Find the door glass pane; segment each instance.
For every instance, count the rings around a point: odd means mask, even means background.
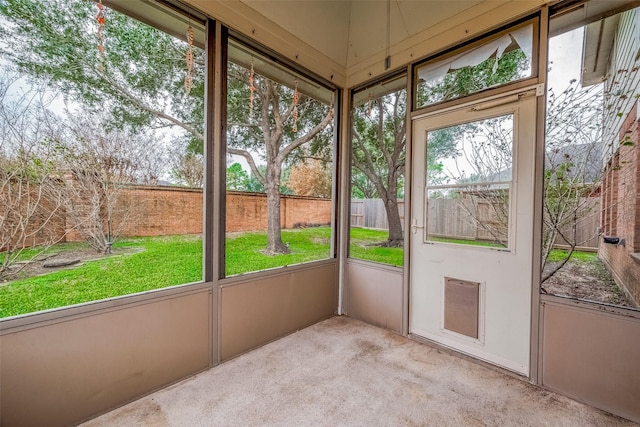
[[[509,248],[510,196],[513,171],[513,114],[482,120],[429,131],[427,135],[427,159],[426,163],[427,199],[426,221],[427,241]]]

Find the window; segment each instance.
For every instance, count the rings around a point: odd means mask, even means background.
[[[571,22],[571,12],[550,22],[550,27],[555,35],[549,42],[549,63],[546,124],[544,189],[543,268],[541,274],[541,289],[543,293],[596,302],[638,308],[640,304],[640,289],[634,275],[640,274],[640,269],[634,259],[640,247],[640,240],[634,230],[639,223],[637,204],[638,182],[633,176],[638,164],[637,98],[640,88],[637,27],[639,10],[634,9],[576,28],[565,23]],[[573,29],[561,33],[557,26]]]
[[[510,210],[510,201],[513,171],[513,115],[509,114],[474,122],[430,131],[427,136],[427,177],[427,241],[505,248],[509,248]]]
[[[452,100],[532,76],[534,37],[534,25],[530,23],[510,30],[483,41],[471,48],[464,48],[461,52],[450,55],[444,58],[431,61],[416,67],[416,109],[438,103]]]
[[[349,257],[399,266],[403,266],[404,228],[404,193],[406,138],[406,77],[400,77],[355,93],[353,97],[351,152],[351,216]]]
[[[239,42],[231,41],[229,47],[227,108],[228,112],[226,194],[226,232],[225,271],[228,276],[328,258],[332,257],[332,233],[333,155],[334,92],[310,79],[278,64]]]
[[[202,280],[202,143],[204,102],[203,43],[203,24],[156,5],[166,18],[164,25],[175,25],[176,34],[185,34],[181,40],[112,9],[99,10],[94,2],[75,0],[66,2],[34,1],[4,3],[0,8],[2,23],[0,99],[0,262],[0,317],[12,316]],[[95,21],[100,11],[104,26]],[[194,34],[189,44],[186,33]]]

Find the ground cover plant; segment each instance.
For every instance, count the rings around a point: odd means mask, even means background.
[[[352,227],[350,231],[350,242],[349,257],[382,263],[400,267],[403,265],[404,251],[402,247],[389,247],[380,244],[388,239],[388,232],[385,230],[378,230]]]
[[[122,239],[114,244],[112,256],[98,255],[84,244],[76,243],[67,243],[55,245],[39,256],[38,261],[29,263],[15,280],[0,284],[0,318],[109,298],[156,289],[200,281],[202,276],[202,244],[200,236],[187,235]],[[230,233],[226,240],[227,276],[330,258],[331,227],[318,227],[283,231],[283,240],[289,247],[292,253],[273,256],[264,254],[266,233]],[[402,266],[402,248],[382,248],[374,244],[386,240],[386,231],[354,229],[351,236],[357,247],[351,246],[361,258]],[[66,258],[82,258],[81,264],[62,267],[53,272],[49,269],[42,268],[42,264],[56,256]],[[25,260],[31,258],[26,250]]]
[[[230,276],[250,272],[313,261],[330,257],[330,240],[331,230],[328,226],[304,229],[282,230],[282,241],[289,249],[290,253],[272,256],[266,255],[264,251],[267,241],[267,234],[263,232],[234,233],[227,237],[226,244],[226,276]]]
[[[192,282],[201,280],[202,274],[201,238],[192,236],[168,236],[170,237],[128,239],[114,243],[114,255],[85,262],[81,265],[63,269],[47,274],[20,279],[0,285],[0,317],[5,317],[86,302]],[[51,250],[63,250],[65,245],[58,245]]]

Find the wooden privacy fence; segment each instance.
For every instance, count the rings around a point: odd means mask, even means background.
[[[503,211],[499,208],[494,208],[494,204],[482,198],[466,197],[456,199],[435,198],[428,200],[427,210],[427,230],[429,235],[433,237],[439,237],[486,241],[493,241],[498,240],[507,242],[507,218],[500,220],[498,211]]]
[[[384,204],[381,199],[351,199],[351,226],[356,227],[379,229],[388,229],[388,224],[386,212]],[[400,218],[404,230],[404,200],[398,200],[398,207]]]
[[[491,234],[477,226],[473,221],[463,218],[464,214],[467,210],[460,208],[458,199],[431,199],[429,203],[428,230],[434,235],[477,240],[492,240]],[[351,199],[351,226],[378,229],[388,229],[388,225],[385,208],[382,199]],[[600,224],[600,197],[592,197],[583,199],[582,203],[585,207],[578,219],[576,226],[576,241],[580,243],[580,247],[594,249],[598,247],[597,230]],[[488,223],[495,223],[496,219],[491,217],[488,209],[479,209],[480,215],[483,222]],[[398,207],[402,223],[404,228],[405,205],[403,200],[398,200]],[[571,225],[565,226],[563,232],[570,233]],[[567,245],[566,241],[558,240],[557,245]]]
[[[576,240],[581,248],[598,249],[598,229],[600,226],[600,211],[601,201],[600,197],[581,198],[580,204],[583,206],[579,215],[576,226]],[[571,226],[565,226],[562,232],[571,235]],[[562,246],[568,243],[559,237],[556,245]]]

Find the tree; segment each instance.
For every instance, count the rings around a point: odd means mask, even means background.
[[[195,153],[183,150],[175,151],[174,152],[171,169],[171,175],[181,185],[193,188],[202,188],[204,181],[204,159],[202,154]]]
[[[0,4],[0,13],[7,23],[0,31],[5,42],[2,52],[18,69],[34,78],[49,81],[69,98],[81,103],[89,110],[108,110],[114,127],[128,126],[133,129],[148,127],[179,127],[189,140],[188,153],[174,166],[174,172],[191,185],[198,184],[197,176],[192,175],[203,151],[204,89],[202,51],[195,49],[195,67],[193,87],[187,96],[184,90],[186,44],[164,33],[111,10],[105,10],[105,55],[98,55],[95,19],[97,10],[92,2],[83,0],[51,1],[46,4],[36,0],[6,0]],[[248,99],[247,69],[235,85],[233,69],[230,75],[230,116],[241,119],[238,123],[249,124],[243,129],[231,129],[229,153],[242,155],[249,160],[253,175],[266,189],[269,214],[267,253],[277,253],[289,251],[280,241],[279,196],[283,163],[301,146],[318,138],[331,121],[333,110],[302,95],[297,105],[299,133],[293,133],[285,123],[294,113],[293,90],[261,76],[256,77],[258,121],[255,117],[248,120],[247,108],[236,108]],[[251,148],[263,143],[266,168],[264,176],[258,169]]]
[[[226,189],[234,191],[247,191],[249,178],[249,174],[243,169],[241,164],[236,162],[231,165],[227,167],[226,182]]]
[[[351,197],[358,199],[372,199],[378,197],[375,186],[363,173],[358,171],[357,169],[353,169],[351,175],[352,192]]]
[[[95,3],[82,0],[57,1],[7,0],[0,3],[3,25],[0,31],[3,40],[0,51],[5,60],[33,83],[44,82],[50,90],[56,88],[70,105],[79,105],[79,113],[68,112],[67,128],[62,136],[48,141],[49,148],[57,151],[57,176],[64,185],[53,188],[51,192],[62,199],[80,234],[98,251],[108,251],[117,231],[115,209],[121,210],[118,221],[121,226],[126,208],[118,205],[118,194],[123,183],[139,183],[156,184],[165,171],[167,161],[166,150],[150,129],[169,127],[180,130],[189,150],[184,159],[189,169],[188,184],[202,186],[202,143],[204,107],[203,92],[204,85],[202,51],[194,47],[195,62],[191,90],[187,93],[184,88],[186,71],[185,58],[188,48],[187,43],[117,12],[105,8],[104,54],[99,53]],[[194,163],[200,162],[200,179]]]
[[[418,99],[417,105],[423,106],[455,99],[485,90],[517,79],[530,64],[522,50],[518,49],[513,49],[498,59],[493,55],[476,66],[467,66],[447,72],[443,79],[419,84],[417,93]]]
[[[185,59],[187,44],[165,33],[110,9],[105,9],[105,54],[99,56],[96,18],[97,9],[94,2],[83,0],[3,0],[0,4],[0,15],[4,20],[0,32],[3,42],[0,53],[21,72],[35,80],[47,82],[50,87],[57,89],[67,98],[83,105],[83,112],[109,111],[110,125],[116,127],[127,126],[131,129],[170,127],[181,129],[193,152],[202,152],[204,103],[203,98],[204,88],[202,50],[194,48],[195,57],[193,85],[189,94],[185,93],[184,82],[186,72]]]
[[[444,199],[440,203],[453,208],[452,217],[439,217],[439,230],[447,230],[443,223],[456,220],[467,224],[466,238],[485,240],[504,247],[508,247],[508,231],[510,204],[509,184],[512,180],[513,164],[513,120],[511,114],[498,117],[490,118],[478,122],[461,124],[429,132],[427,143],[427,164],[430,164],[431,149],[437,150],[440,144],[450,147],[446,170],[442,162],[432,171],[427,170],[427,185],[451,185],[438,192],[430,194],[430,199]],[[475,230],[474,234],[469,234],[469,230]]]
[[[370,101],[373,105],[366,104],[355,108],[353,123],[354,135],[352,141],[352,184],[355,194],[367,195],[380,197],[383,201],[389,224],[389,236],[383,246],[403,246],[403,233],[398,208],[398,193],[402,190],[398,183],[404,178],[406,134],[405,114],[406,108],[406,92],[400,91]],[[433,82],[423,82],[418,85],[418,105],[428,105],[465,96],[515,79],[529,63],[521,50],[515,49],[502,56],[499,61],[494,56],[473,67],[466,67],[451,71],[445,75],[443,79]],[[427,173],[431,180],[441,177],[443,166],[441,160],[455,153],[455,135],[437,131],[431,140],[428,148]]]
[[[103,122],[97,121],[95,117],[79,117],[68,114],[65,132],[50,145],[54,146],[57,154],[55,174],[60,184],[51,189],[55,197],[61,200],[73,227],[91,247],[100,253],[110,253],[112,244],[128,221],[130,208],[129,204],[122,200],[121,195],[124,186],[138,182],[141,160],[139,156],[145,158],[148,154],[146,150],[137,151],[138,146],[153,145],[149,140],[145,142],[141,136],[124,130],[106,129]]]
[[[229,116],[228,153],[244,157],[250,167],[252,174],[264,187],[267,198],[267,246],[265,252],[271,255],[290,252],[289,248],[282,242],[281,233],[280,199],[283,168],[290,156],[296,156],[296,151],[309,142],[311,146],[324,147],[328,138],[328,130],[333,118],[333,107],[325,105],[280,83],[255,73],[254,78],[255,100],[254,109],[250,107],[248,82],[250,75],[250,71],[240,66],[229,63],[228,112]],[[256,160],[260,155],[265,164],[265,170],[261,171]],[[297,115],[296,125],[298,130],[293,129],[294,115]]]
[[[599,191],[602,171],[602,149],[601,145],[602,131],[603,97],[602,85],[596,85],[583,88],[575,79],[558,95],[550,88],[547,97],[547,108],[543,214],[543,242],[542,247],[543,271],[551,251],[559,241],[570,248],[562,260],[552,269],[543,273],[542,283],[548,280],[566,264],[577,247],[596,236],[597,231],[581,241],[577,230],[582,218],[587,217],[594,209],[592,201]]]
[[[585,238],[581,238],[578,232],[581,221],[593,212],[595,198],[598,194],[601,180],[602,154],[601,141],[602,129],[603,93],[601,85],[582,88],[576,80],[572,80],[566,88],[557,95],[551,88],[547,97],[547,118],[546,122],[544,188],[543,199],[542,284],[557,273],[569,260],[574,250],[596,236],[596,230]],[[506,175],[512,174],[511,146],[513,142],[511,126],[502,126],[502,118],[486,120],[481,126],[461,127],[470,135],[471,147],[468,152],[458,152],[466,159],[465,163],[471,170],[453,175],[459,184],[482,181],[489,182],[505,181]],[[487,186],[467,193],[466,197],[475,199],[475,207],[481,201],[491,211],[483,213],[460,200],[460,204],[472,220],[475,226],[490,234],[496,242],[506,244],[510,202],[507,191]],[[559,244],[568,246],[568,250],[561,260],[550,269],[546,268],[550,252]]]
[[[46,142],[56,135],[58,128],[56,118],[42,106],[45,100],[31,93],[23,93],[12,100],[8,93],[10,88],[16,79],[5,74],[0,77],[0,279],[17,274],[25,264],[17,263],[24,255],[24,248],[36,247],[27,260],[34,258],[65,237],[63,227],[54,228],[53,223],[63,224],[60,220],[63,214],[60,199],[48,197],[47,189],[58,184],[51,174],[53,153],[48,149]]]
[[[357,108],[354,114],[352,148],[352,167],[365,176],[375,189],[378,196],[382,199],[385,209],[389,226],[389,233],[388,240],[382,245],[393,247],[402,247],[404,239],[401,220],[398,209],[398,183],[400,178],[404,173],[405,164],[406,122],[405,116],[406,106],[406,91],[402,90],[376,99],[370,111],[368,105],[364,105]]]
[[[294,166],[291,170],[287,184],[294,194],[304,196],[331,198],[332,182],[332,176],[330,171],[325,163],[318,159],[309,159]]]

